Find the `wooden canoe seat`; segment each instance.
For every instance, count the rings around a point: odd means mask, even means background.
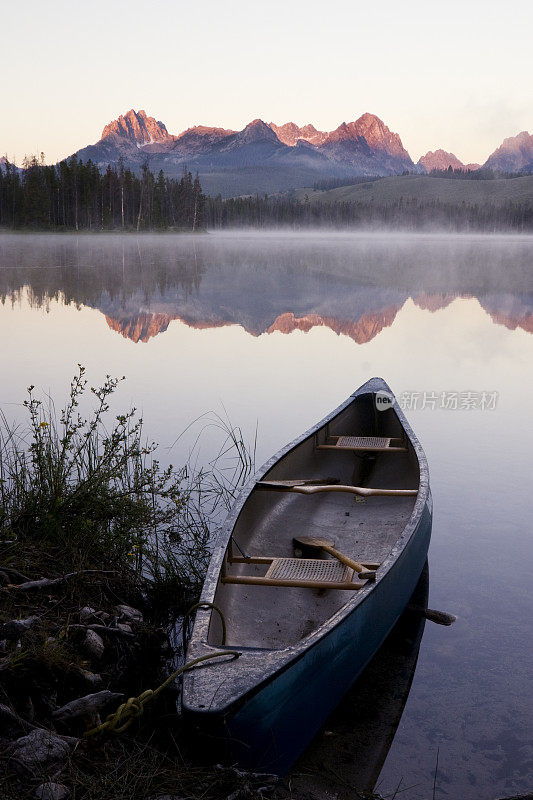
[[[373,436],[363,436],[341,435],[339,436],[328,436],[326,443],[317,445],[317,449],[326,449],[366,452],[397,452],[406,450],[402,440],[398,438]]]
[[[353,570],[338,561],[331,559],[275,558],[248,559],[234,558],[232,562],[244,562],[259,563],[271,562],[265,576],[249,576],[224,574],[221,578],[222,583],[297,588],[328,589],[357,590],[366,585],[366,581],[352,581]]]
[[[228,575],[224,565],[221,578],[222,583],[300,588],[356,590],[366,585],[367,579],[353,581],[354,570],[337,559],[311,558],[270,557],[260,556],[234,556],[232,544],[230,543],[227,559],[227,565],[238,564],[248,564],[263,565],[268,567],[266,574],[262,576]],[[360,563],[365,569],[374,570],[380,566],[379,562],[365,562]]]

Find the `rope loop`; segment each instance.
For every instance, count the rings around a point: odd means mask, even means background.
[[[187,644],[187,633],[188,623],[191,616],[196,610],[203,609],[211,609],[217,612],[221,621],[222,631],[222,638],[221,645],[225,646],[226,642],[227,630],[226,621],[222,611],[216,604],[206,601],[200,601],[191,607],[184,615],[182,629],[183,637],[183,651],[185,655]]]

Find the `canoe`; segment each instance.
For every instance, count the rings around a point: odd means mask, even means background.
[[[379,377],[365,383],[327,417],[276,454],[248,481],[217,535],[202,594],[186,655],[186,661],[209,658],[183,675],[182,708],[192,728],[208,743],[223,743],[231,759],[243,766],[284,775],[372,658],[400,616],[416,586],[426,560],[431,531],[432,507],[427,459],[388,385]]]

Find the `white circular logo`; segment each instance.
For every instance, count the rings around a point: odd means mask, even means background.
[[[380,390],[375,393],[375,403],[377,411],[385,411],[392,407],[394,403],[394,398],[392,394],[383,390]]]

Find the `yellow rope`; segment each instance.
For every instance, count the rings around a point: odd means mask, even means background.
[[[154,690],[148,689],[136,697],[131,697],[114,712],[108,715],[105,722],[84,732],[83,736],[88,737],[108,730],[116,733],[120,733],[127,729],[134,719],[141,716],[144,712],[144,706],[164,690],[179,675],[193,668],[199,663],[224,656],[230,656],[234,660],[242,654],[236,651],[217,651],[193,659],[175,671],[158,687]],[[193,611],[201,607],[206,608],[212,608],[218,612],[222,621],[223,633],[223,644],[225,644],[225,636],[226,626],[224,616],[219,608],[210,603],[198,603],[189,610],[184,618],[184,625]]]

